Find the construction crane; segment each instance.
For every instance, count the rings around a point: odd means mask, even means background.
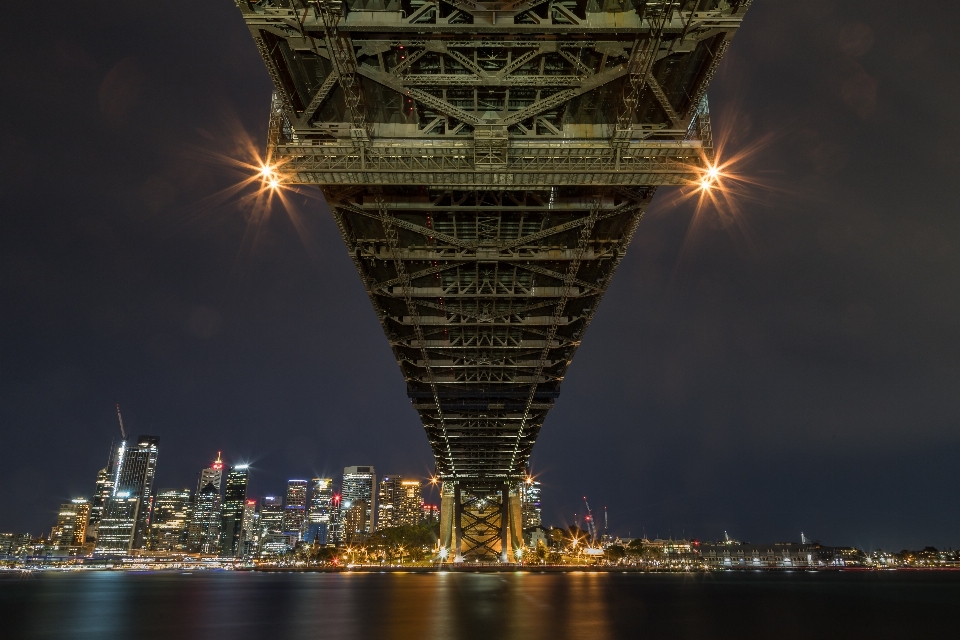
[[[584,502],[587,510],[587,514],[585,519],[590,537],[592,542],[596,542],[596,528],[592,514],[592,511],[590,507],[586,497],[584,495]]]
[[[126,440],[126,436],[123,422],[119,404],[116,404],[116,408],[120,426],[123,441]]]

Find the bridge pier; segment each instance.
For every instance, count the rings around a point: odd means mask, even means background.
[[[524,546],[519,483],[515,482],[493,485],[471,486],[457,482],[444,482],[441,489],[440,538],[441,562],[494,561],[508,563],[517,562]]]

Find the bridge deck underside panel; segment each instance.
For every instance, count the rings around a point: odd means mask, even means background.
[[[537,191],[435,191],[420,186],[402,189],[367,189],[345,197],[329,190],[326,194],[403,372],[410,397],[422,419],[442,477],[475,478],[514,478],[522,474],[543,421],[559,392],[559,385],[653,191],[623,192],[568,188]]]
[[[275,87],[270,113],[267,160],[282,183],[321,186],[403,373],[413,406],[420,414],[442,478],[479,487],[522,477],[535,441],[572,358],[657,186],[699,183],[713,159],[713,145],[706,91],[752,0],[636,0],[630,3],[576,0],[236,0]]]

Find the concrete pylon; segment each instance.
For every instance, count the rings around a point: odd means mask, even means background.
[[[443,482],[441,486],[440,531],[440,548],[446,550],[446,561],[453,561],[456,555],[455,527],[455,519],[457,510],[455,501],[456,497],[456,493],[454,483],[450,482]]]

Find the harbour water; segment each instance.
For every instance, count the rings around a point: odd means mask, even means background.
[[[293,573],[209,572],[191,574],[111,572],[0,574],[0,639],[207,639],[213,638],[291,640],[324,638],[365,639],[602,640],[618,638],[777,638],[936,638],[957,637],[956,608],[960,598],[960,572],[838,572],[666,574],[582,573]]]

